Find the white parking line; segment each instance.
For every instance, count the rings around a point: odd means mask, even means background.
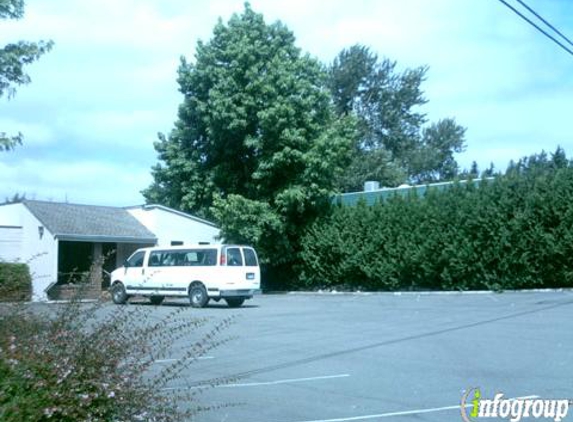
[[[328,419],[323,419],[300,421],[296,422],[347,422],[368,420],[400,416],[414,415],[439,412],[450,410],[461,410],[461,404],[456,405],[432,408],[410,410],[393,412],[359,416]],[[528,396],[513,398],[509,400],[522,399],[537,398],[540,396]],[[469,407],[473,405],[467,403],[464,407]]]
[[[350,377],[350,374],[338,374],[334,375],[321,376],[301,378],[286,379],[271,381],[263,382],[241,383],[225,384],[216,386],[215,388],[237,388],[250,387],[263,386],[296,383],[324,380]],[[168,391],[188,389],[197,389],[203,387],[194,386],[190,387],[183,386],[179,387],[167,387],[160,389],[163,391]]]
[[[457,405],[433,408],[394,412],[375,414],[351,417],[338,418],[330,419],[322,419],[302,421],[296,421],[299,422],[346,422],[367,420],[399,416],[413,415],[438,412],[447,410],[460,409],[460,404]]]
[[[182,359],[171,358],[169,359],[159,359],[154,361],[154,363],[168,363],[178,361]],[[201,357],[185,359],[183,360],[205,360],[214,359],[214,356],[201,356]]]
[[[258,386],[275,385],[292,383],[296,383],[320,380],[332,379],[350,377],[350,374],[339,374],[335,375],[321,376],[314,377],[298,378],[278,380],[265,382],[238,383],[233,384],[221,385],[222,388],[228,388],[247,387]]]

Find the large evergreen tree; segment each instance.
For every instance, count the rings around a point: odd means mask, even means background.
[[[211,41],[198,43],[193,63],[182,58],[178,80],[184,98],[175,127],[168,136],[161,135],[155,145],[161,163],[152,168],[154,183],[142,193],[148,201],[161,203],[217,220],[227,240],[256,244],[263,257],[278,265],[291,263],[297,251],[297,239],[304,226],[312,221],[328,203],[333,184],[347,164],[348,151],[354,128],[352,118],[336,118],[329,93],[325,87],[326,75],[320,63],[301,52],[295,45],[295,36],[280,22],[269,24],[247,4],[242,14],[233,16],[227,24],[220,22],[215,26]]]
[[[355,139],[352,162],[338,184],[342,190],[360,190],[365,180],[376,180],[387,186],[393,186],[406,182],[419,182],[451,179],[457,174],[458,166],[452,154],[462,151],[464,144],[464,128],[456,124],[453,119],[444,119],[429,125],[424,114],[420,112],[420,107],[426,103],[421,87],[427,71],[426,67],[407,69],[401,73],[396,70],[396,63],[387,59],[380,60],[366,46],[356,45],[342,51],[330,66],[328,83],[339,115],[355,115],[359,122],[359,133]]]

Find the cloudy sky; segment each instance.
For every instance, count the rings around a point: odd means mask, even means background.
[[[29,40],[52,39],[56,47],[28,69],[33,83],[20,88],[13,99],[0,98],[0,131],[25,134],[24,145],[9,153],[0,153],[0,201],[18,192],[30,198],[120,206],[144,203],[140,191],[151,183],[150,167],[157,162],[153,144],[158,132],[170,132],[182,97],[177,90],[176,71],[181,54],[192,60],[197,40],[208,40],[219,16],[226,22],[232,14],[243,11],[243,0],[26,0],[26,15],[21,21],[0,21],[0,45],[21,39]],[[570,157],[573,153],[570,118],[573,107],[573,57],[537,32],[497,0],[251,0],[253,10],[263,13],[268,23],[280,19],[295,33],[299,47],[328,64],[341,49],[360,42],[380,55],[397,61],[400,68],[427,65],[431,68],[423,88],[430,102],[421,110],[432,120],[451,116],[467,128],[467,150],[456,158],[463,168],[475,160],[483,170],[492,162],[499,169],[505,169],[509,160],[562,146]],[[569,0],[524,0],[573,40],[573,2]]]

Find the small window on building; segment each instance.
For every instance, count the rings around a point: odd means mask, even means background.
[[[171,246],[181,246],[185,243],[183,241],[173,240],[171,242]]]

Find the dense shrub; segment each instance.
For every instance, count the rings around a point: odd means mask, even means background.
[[[10,263],[0,262],[0,302],[15,302],[28,301],[31,299],[32,289],[32,283],[28,265],[23,263]]]
[[[335,206],[328,218],[316,222],[305,234],[301,256],[301,288],[343,287],[354,289],[392,290],[399,289],[446,289],[450,290],[485,289],[502,289],[573,286],[573,190],[573,169],[559,149],[550,160],[545,154],[531,157],[511,166],[505,174],[481,183],[460,183],[443,190],[429,189],[423,197],[417,197],[414,191],[407,197],[397,196],[369,207],[362,203],[355,207]]]
[[[225,381],[220,379],[201,384],[202,388],[166,393],[161,389],[181,377],[183,370],[208,351],[226,340],[218,340],[218,333],[231,322],[227,320],[209,328],[207,319],[197,319],[186,315],[187,307],[180,307],[163,319],[153,320],[147,307],[112,307],[99,304],[89,306],[73,302],[66,305],[51,305],[52,313],[38,312],[36,305],[22,306],[6,305],[0,309],[0,420],[4,422],[60,421],[64,422],[81,421],[190,421],[198,411],[207,409],[198,403],[196,395],[209,384],[213,385]],[[182,354],[175,362],[165,365],[155,365],[156,361],[170,355],[172,343],[185,342]],[[189,384],[196,380],[184,379],[181,383]]]

